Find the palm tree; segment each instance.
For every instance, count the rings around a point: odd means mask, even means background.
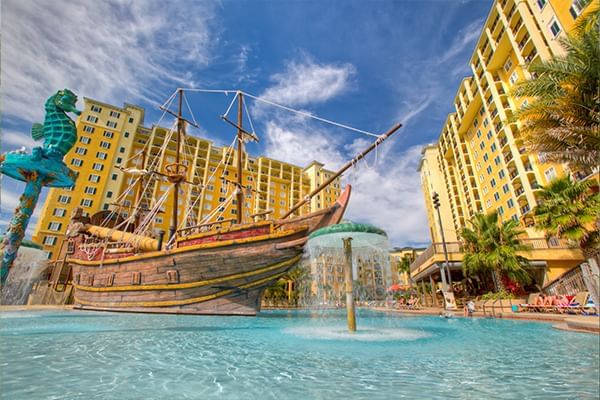
[[[544,152],[550,160],[558,162],[569,162],[580,167],[597,167],[600,156],[600,71],[600,33],[596,23],[599,19],[600,7],[595,9],[580,21],[575,35],[559,40],[566,53],[528,67],[532,75],[531,79],[518,83],[513,92],[516,97],[531,98],[528,104],[515,113],[513,120],[518,120],[522,122],[521,130],[525,135],[525,140],[531,152]]]
[[[522,232],[517,228],[518,223],[511,219],[499,224],[497,212],[486,214],[477,214],[470,221],[472,228],[462,228],[461,234],[464,244],[463,272],[465,276],[488,272],[492,274],[496,291],[504,291],[505,288],[501,278],[505,276],[514,281],[527,284],[531,278],[525,269],[529,264],[527,259],[516,254],[519,251],[528,249],[519,242],[518,237]]]
[[[537,227],[547,232],[546,235],[569,239],[577,242],[586,258],[597,257],[600,253],[600,237],[598,224],[600,213],[600,194],[591,190],[592,180],[573,182],[568,176],[554,180],[539,192],[540,204],[534,209],[535,221]]]
[[[406,253],[408,254],[404,254],[402,258],[398,261],[397,266],[397,271],[400,272],[410,273],[410,266],[414,260],[415,259],[414,254],[410,253]]]

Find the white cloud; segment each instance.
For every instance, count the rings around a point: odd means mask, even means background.
[[[325,131],[320,131],[312,125],[307,123],[292,123],[291,120],[284,121],[280,120],[271,120],[266,123],[265,138],[266,142],[265,147],[265,154],[269,157],[279,159],[294,164],[302,166],[307,166],[312,160],[316,160],[325,164],[327,169],[333,169],[338,167],[343,163],[344,159],[338,150],[338,143]]]
[[[430,241],[428,233],[428,226],[419,175],[417,171],[422,145],[414,146],[399,154],[389,151],[389,143],[387,153],[379,155],[379,162],[367,168],[364,163],[359,165],[357,170],[348,174],[343,182],[352,183],[353,189],[346,217],[352,220],[371,223],[385,230],[393,246],[400,246],[412,244],[422,244]]]
[[[422,244],[429,241],[428,228],[419,175],[417,169],[420,158],[421,145],[413,147],[399,154],[394,151],[392,138],[369,155],[367,160],[361,161],[355,169],[346,173],[342,182],[353,184],[353,191],[346,217],[353,220],[371,223],[387,231],[392,245]],[[267,125],[266,155],[278,159],[303,166],[314,160],[324,163],[326,169],[335,170],[369,145],[372,140],[359,137],[345,146],[328,131],[319,131],[308,125],[301,128],[298,124],[285,128],[271,120]]]
[[[43,141],[36,142],[31,136],[31,134],[20,132],[2,130],[0,137],[0,150],[4,151],[9,150],[17,149],[23,147],[23,146],[30,150],[34,147],[42,146]]]
[[[302,106],[310,104],[322,103],[344,92],[349,88],[350,80],[355,75],[355,67],[351,64],[319,64],[308,57],[301,62],[292,62],[288,63],[284,72],[276,74],[271,77],[274,85],[267,89],[261,96],[269,100],[290,106]]]
[[[448,48],[437,60],[437,64],[444,64],[461,54],[466,50],[473,49],[475,40],[479,38],[484,23],[484,19],[477,19],[466,26],[458,32],[454,41]]]
[[[185,71],[192,61],[196,69],[207,64],[210,59],[214,28],[209,26],[215,4],[182,2],[165,4],[157,0],[139,1],[84,1],[4,0],[2,6],[2,70],[3,114],[33,122],[40,121],[43,115],[43,101],[58,89],[69,87],[81,97],[86,96],[120,104],[123,100],[136,101],[154,101],[162,98],[166,89],[178,85],[194,85],[193,78]]]

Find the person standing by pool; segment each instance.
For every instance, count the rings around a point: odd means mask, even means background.
[[[475,303],[471,300],[470,300],[465,304],[463,312],[464,311],[463,315],[465,316],[472,317],[472,316],[475,311]]]

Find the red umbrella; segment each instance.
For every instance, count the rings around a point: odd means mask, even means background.
[[[388,292],[392,292],[397,291],[404,290],[408,288],[408,285],[395,284],[391,286],[387,289]]]

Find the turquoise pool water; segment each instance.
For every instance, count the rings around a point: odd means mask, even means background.
[[[346,334],[344,315],[337,312],[262,312],[259,317],[211,317],[71,312],[13,312],[0,314],[0,397],[8,399],[335,399],[551,399],[597,399],[599,394],[599,338],[595,335],[557,331],[548,324],[506,320],[398,316],[362,311],[358,315],[359,332],[355,335]]]

